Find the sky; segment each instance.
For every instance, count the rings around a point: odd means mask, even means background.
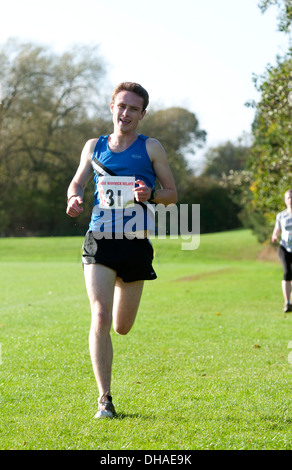
[[[150,97],[150,109],[177,106],[186,108],[197,116],[201,128],[207,132],[206,149],[230,141],[235,142],[245,133],[249,133],[254,116],[254,110],[245,106],[246,102],[253,99],[258,100],[259,96],[252,81],[253,74],[262,75],[268,63],[275,64],[277,55],[282,55],[288,50],[288,38],[277,30],[277,9],[273,6],[263,15],[256,0],[71,0],[0,0],[0,46],[13,37],[52,48],[57,54],[72,48],[73,44],[98,45],[107,70],[106,79],[110,88],[123,81],[137,81],[148,90]]]

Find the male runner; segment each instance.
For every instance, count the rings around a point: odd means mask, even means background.
[[[85,281],[91,308],[91,324],[89,336],[89,348],[94,373],[99,391],[98,410],[95,417],[113,417],[115,413],[110,390],[113,353],[110,334],[111,324],[118,334],[126,335],[134,324],[142,292],[144,280],[156,279],[156,275],[152,266],[153,250],[147,235],[151,229],[152,219],[148,216],[150,203],[158,203],[166,205],[177,202],[177,193],[172,173],[169,167],[165,151],[159,141],[137,134],[138,123],[144,118],[149,99],[147,91],[139,84],[125,81],[115,88],[110,105],[113,121],[113,134],[88,140],[82,151],[79,167],[68,189],[67,215],[77,217],[83,210],[82,206],[84,190],[93,170],[95,182],[94,206],[90,224],[83,247],[83,262]],[[127,188],[133,184],[132,201]],[[156,177],[162,188],[155,191]],[[117,201],[128,203],[128,207],[120,206]]]

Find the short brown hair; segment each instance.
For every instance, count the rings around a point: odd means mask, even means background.
[[[121,82],[114,90],[112,96],[112,102],[114,102],[116,97],[119,92],[124,91],[129,91],[135,93],[143,99],[143,107],[142,112],[146,109],[149,103],[149,97],[148,93],[140,84],[133,82]]]

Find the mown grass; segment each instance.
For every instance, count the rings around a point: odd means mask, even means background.
[[[291,366],[288,362],[288,344],[292,337],[291,325],[292,315],[282,313],[282,301],[280,289],[281,269],[278,262],[258,261],[258,253],[262,248],[248,230],[202,236],[198,251],[181,251],[181,240],[154,240],[157,280],[146,283],[136,323],[128,336],[121,337],[113,333],[114,357],[112,391],[118,415],[112,421],[92,419],[96,411],[97,394],[88,352],[89,306],[85,291],[80,255],[82,238],[50,238],[0,239],[1,290],[0,325],[1,358],[0,373],[0,449],[186,450],[206,449],[291,449],[292,432],[291,389]]]

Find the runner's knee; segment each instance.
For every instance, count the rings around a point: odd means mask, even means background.
[[[132,324],[124,324],[114,323],[113,326],[115,332],[120,335],[124,335],[128,334],[132,327]]]
[[[109,331],[111,327],[111,314],[108,310],[108,309],[100,307],[101,306],[97,305],[92,307],[92,312],[91,329],[93,329],[97,334],[104,331]]]

